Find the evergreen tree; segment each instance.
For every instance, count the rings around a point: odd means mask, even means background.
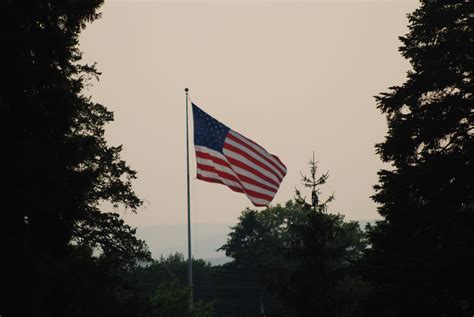
[[[310,190],[310,201],[297,189],[295,199],[284,206],[277,205],[258,212],[248,209],[243,212],[238,223],[233,229],[226,244],[221,248],[235,261],[231,263],[243,276],[250,276],[280,298],[285,305],[289,316],[358,316],[358,302],[365,298],[367,289],[365,283],[353,273],[356,265],[366,248],[365,237],[357,222],[345,222],[343,215],[327,213],[328,203],[335,198],[332,194],[325,201],[320,200],[320,187],[325,184],[328,177],[327,173],[317,177],[317,164],[314,159],[310,161],[310,177],[302,176],[303,186]]]
[[[375,288],[374,297],[369,306],[376,316],[471,316],[474,312],[474,248],[474,193],[473,189],[474,161],[473,123],[474,5],[471,1],[451,1],[423,0],[420,7],[409,16],[409,33],[400,39],[403,44],[400,50],[403,56],[408,59],[412,67],[408,74],[406,82],[376,97],[378,108],[386,115],[389,129],[385,141],[375,146],[383,161],[391,164],[392,168],[379,171],[379,184],[375,186],[376,193],[372,198],[380,204],[379,212],[385,219],[371,228],[370,241],[372,246],[367,255],[367,273]]]
[[[1,284],[0,314],[7,316],[30,316],[34,315],[65,316],[70,300],[64,276],[59,269],[76,250],[75,245],[101,249],[103,255],[111,257],[125,265],[149,255],[144,243],[134,238],[134,230],[122,222],[117,214],[101,212],[100,203],[106,200],[115,206],[122,205],[134,211],[142,204],[130,187],[136,173],[120,158],[121,147],[109,146],[104,137],[104,125],[113,120],[113,114],[102,105],[93,102],[83,91],[89,80],[99,75],[94,65],[82,65],[78,42],[79,33],[86,25],[100,17],[99,9],[103,0],[43,0],[23,1],[7,0],[0,3],[0,28],[2,43],[1,55],[3,79],[0,89],[0,141],[2,152],[3,181],[0,244],[0,275]]]
[[[328,204],[334,200],[334,194],[330,195],[324,202],[320,200],[320,189],[327,181],[329,174],[325,173],[317,178],[317,162],[313,159],[309,162],[310,170],[310,177],[302,175],[302,185],[311,191],[311,199],[309,203],[299,190],[296,190],[295,202],[306,215],[305,221],[290,223],[288,228],[293,238],[286,248],[287,271],[283,275],[285,280],[281,284],[282,295],[289,303],[295,316],[358,316],[359,312],[358,303],[365,295],[367,288],[364,282],[354,274],[354,270],[366,247],[365,236],[357,222],[346,222],[341,214],[328,213]]]

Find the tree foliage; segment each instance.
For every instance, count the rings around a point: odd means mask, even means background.
[[[412,67],[404,84],[394,87],[376,97],[378,107],[386,116],[389,130],[384,143],[377,144],[376,148],[383,161],[391,164],[393,168],[380,171],[378,184],[373,199],[380,204],[379,212],[385,219],[370,229],[370,240],[372,247],[367,256],[367,275],[376,288],[370,305],[376,316],[408,315],[465,316],[474,313],[473,273],[474,218],[473,161],[474,153],[473,130],[473,96],[474,34],[473,30],[474,4],[470,1],[431,1],[421,1],[421,6],[409,16],[409,33],[401,38],[403,44],[400,50],[403,56],[408,59]]]
[[[99,9],[103,0],[71,1],[48,0],[44,1],[2,1],[0,5],[2,48],[0,52],[5,80],[0,87],[0,142],[2,146],[2,164],[7,185],[2,194],[2,227],[0,239],[2,258],[0,266],[3,294],[1,301],[2,313],[9,316],[19,315],[24,316],[36,314],[65,316],[70,303],[61,295],[66,287],[64,277],[50,278],[61,271],[51,272],[57,266],[76,256],[77,246],[100,248],[104,254],[125,264],[149,257],[145,244],[134,237],[134,230],[122,222],[117,214],[103,212],[101,203],[107,201],[116,206],[120,205],[135,211],[142,203],[132,190],[131,183],[137,174],[120,158],[121,147],[109,146],[104,137],[105,125],[113,120],[113,114],[85,94],[89,80],[100,76],[95,66],[81,63],[81,53],[78,47],[79,33],[86,25],[100,17]],[[54,301],[61,297],[65,301]]]
[[[320,187],[327,181],[328,173],[316,178],[317,164],[313,159],[310,163],[311,177],[302,176],[302,182],[305,187],[310,189],[311,201],[307,201],[299,190],[296,191],[295,201],[290,201],[284,206],[279,205],[260,211],[247,209],[242,214],[237,225],[229,235],[228,242],[221,248],[235,260],[232,264],[243,272],[254,272],[255,278],[283,300],[289,315],[301,316],[310,314],[329,316],[355,316],[358,312],[358,302],[365,297],[367,289],[364,282],[354,274],[355,265],[361,257],[366,246],[364,234],[356,222],[344,222],[343,216],[327,213],[327,203],[334,199],[333,194],[324,202],[319,201]]]
[[[162,256],[157,260],[151,261],[148,265],[134,268],[131,272],[132,279],[137,281],[137,286],[141,293],[141,297],[148,299],[149,314],[147,316],[159,317],[164,316],[170,316],[208,317],[214,315],[213,301],[196,296],[196,289],[194,289],[194,303],[192,312],[189,309],[189,303],[191,296],[190,290],[187,286],[187,276],[188,262],[184,260],[184,256],[180,253],[171,254],[166,258]],[[213,269],[210,264],[200,259],[193,259],[193,280],[195,284],[200,284],[209,283],[212,278]]]

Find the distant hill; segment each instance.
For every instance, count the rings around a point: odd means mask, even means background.
[[[154,258],[159,258],[161,255],[166,256],[172,253],[181,252],[187,257],[187,225],[183,224],[165,224],[161,225],[156,225],[137,227],[137,236],[146,242]],[[225,256],[224,251],[215,251],[220,247],[227,242],[227,236],[230,231],[230,224],[211,224],[200,223],[192,225],[192,253],[195,258],[201,258],[209,262],[214,265],[219,265],[230,261],[231,259]]]

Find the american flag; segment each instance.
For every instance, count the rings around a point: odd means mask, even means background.
[[[269,153],[256,143],[229,128],[206,113],[193,103],[192,105],[194,122],[194,138],[197,166],[197,178],[204,181],[224,184],[234,191],[244,193],[255,206],[268,206],[277,192],[282,181],[286,174],[287,170],[285,166],[278,157]]]

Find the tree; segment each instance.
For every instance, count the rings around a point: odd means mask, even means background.
[[[300,191],[296,190],[295,201],[306,214],[306,220],[301,222],[290,223],[289,228],[293,238],[286,251],[288,262],[292,264],[286,274],[286,280],[281,284],[287,286],[282,288],[282,295],[289,301],[295,315],[350,316],[355,316],[359,314],[358,302],[366,296],[367,288],[364,282],[355,274],[354,270],[366,247],[365,235],[357,222],[345,222],[343,215],[327,213],[328,205],[334,198],[333,193],[324,202],[319,199],[321,186],[325,184],[330,174],[326,173],[317,178],[317,162],[313,159],[309,162],[310,170],[310,177],[302,175],[302,185],[310,190],[311,198],[309,203]]]
[[[122,205],[134,212],[142,203],[132,190],[131,182],[137,175],[120,157],[121,147],[109,146],[104,137],[104,125],[113,120],[113,114],[102,105],[93,102],[84,90],[90,79],[100,76],[94,65],[81,64],[81,53],[78,48],[78,35],[86,25],[100,17],[98,10],[103,0],[71,1],[47,0],[43,1],[2,1],[0,5],[2,48],[0,52],[5,80],[0,87],[0,142],[2,149],[3,178],[7,186],[3,189],[0,240],[0,271],[2,283],[1,314],[26,316],[36,314],[65,316],[68,299],[63,297],[64,281],[54,269],[56,264],[64,262],[77,251],[75,245],[99,247],[104,254],[128,263],[149,257],[145,245],[134,237],[134,230],[122,222],[117,214],[102,212],[101,202],[108,201],[114,206]]]
[[[154,297],[152,299],[152,306],[154,309],[154,316],[161,317],[210,317],[214,315],[213,313],[212,302],[205,302],[199,301],[194,303],[192,312],[189,309],[189,301],[191,294],[189,288],[185,287],[176,280],[173,280],[165,282],[159,286]]]
[[[310,163],[310,177],[302,176],[303,186],[310,189],[311,195],[310,203],[297,189],[295,200],[287,202],[285,206],[270,207],[259,212],[248,209],[243,212],[237,225],[229,235],[229,239],[222,249],[226,251],[226,255],[234,258],[233,265],[240,269],[241,274],[247,272],[254,272],[255,279],[264,285],[284,302],[290,315],[301,316],[311,315],[334,316],[355,316],[358,310],[357,302],[365,296],[366,284],[354,274],[355,265],[365,251],[365,237],[357,222],[344,222],[343,216],[327,213],[327,204],[335,198],[332,194],[326,201],[320,201],[320,186],[324,184],[328,177],[327,173],[317,177],[317,164],[313,159]]]
[[[187,286],[187,262],[181,253],[174,253],[165,258],[161,255],[160,259],[151,261],[148,265],[134,268],[131,272],[131,276],[138,282],[137,286],[141,293],[141,298],[148,298],[151,312],[149,316],[191,316],[202,317],[213,316],[214,309],[213,308],[214,302],[207,298],[203,299],[200,294],[196,294],[196,288],[198,284],[212,283],[212,273],[213,269],[210,264],[200,259],[193,259],[194,289],[194,298],[193,311],[189,311],[190,290]]]
[[[381,169],[373,198],[380,205],[379,212],[385,219],[370,229],[370,243],[373,247],[368,251],[366,273],[375,287],[374,297],[369,305],[377,316],[427,315],[444,316],[471,316],[474,311],[473,273],[474,259],[474,232],[473,161],[474,155],[473,128],[473,90],[474,40],[473,25],[474,4],[470,1],[443,1],[423,0],[419,8],[409,15],[409,34],[400,38],[403,44],[400,48],[402,55],[410,61],[412,68],[408,73],[406,82],[376,97],[378,107],[387,117],[388,133],[384,142],[376,145],[377,152],[383,161],[391,164],[392,169]]]

